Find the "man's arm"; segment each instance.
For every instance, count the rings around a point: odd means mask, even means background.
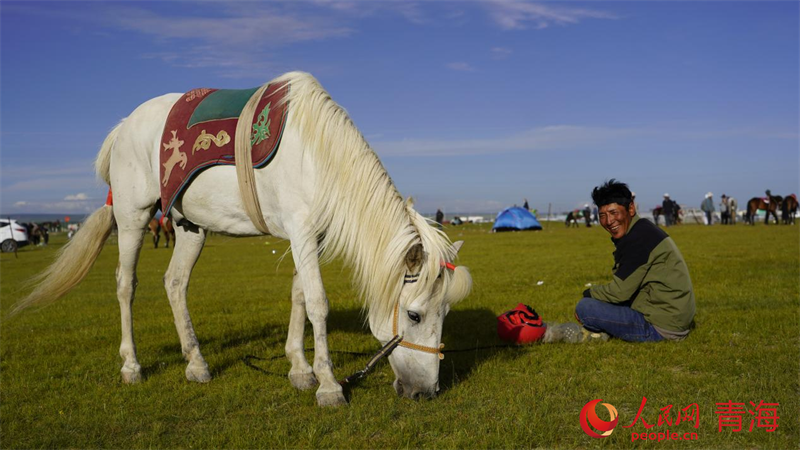
[[[631,273],[624,278],[621,278],[615,274],[611,282],[604,285],[593,286],[584,292],[584,297],[588,293],[589,297],[611,303],[619,303],[626,302],[632,299],[634,295],[640,287],[643,280],[648,270],[647,264],[641,264]],[[620,267],[619,273],[622,269]]]

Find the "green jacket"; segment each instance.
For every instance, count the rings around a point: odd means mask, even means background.
[[[589,292],[592,298],[612,303],[631,302],[631,308],[643,314],[647,321],[662,331],[677,333],[687,333],[691,328],[695,312],[695,301],[692,284],[686,264],[679,250],[672,239],[662,230],[649,221],[640,219],[635,214],[625,235],[619,240],[611,239],[616,248],[614,255],[615,263],[613,281],[605,285],[592,286]]]

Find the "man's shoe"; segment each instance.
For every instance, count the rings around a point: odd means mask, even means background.
[[[568,343],[603,342],[607,341],[611,337],[606,333],[600,332],[598,333],[587,330],[577,323],[565,323],[561,324],[555,323],[548,323],[542,342],[547,343],[563,342]]]
[[[582,332],[583,334],[582,338],[582,342],[591,343],[600,342],[604,342],[609,341],[610,335],[604,332],[593,332],[583,328]]]

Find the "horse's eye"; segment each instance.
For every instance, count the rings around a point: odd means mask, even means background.
[[[417,323],[419,323],[421,319],[421,318],[418,313],[412,311],[408,311],[408,317],[413,321]]]

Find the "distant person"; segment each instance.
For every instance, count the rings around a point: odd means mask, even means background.
[[[437,209],[436,215],[435,216],[435,220],[441,230],[442,227],[442,224],[444,220],[444,215],[441,209]]]
[[[665,223],[667,227],[674,225],[675,209],[675,204],[670,198],[669,194],[665,193],[663,197],[662,206],[662,212],[665,219]]]
[[[701,205],[700,209],[705,213],[707,221],[706,225],[711,226],[713,223],[713,214],[715,210],[713,199],[713,194],[710,192],[708,192],[705,197]]]
[[[730,209],[727,196],[724,193],[721,197],[720,207],[721,223],[723,225],[729,224],[730,218]]]
[[[589,204],[585,204],[584,207],[583,213],[585,221],[586,227],[591,227],[591,210],[589,206]]]
[[[612,179],[592,191],[592,198],[599,208],[600,225],[610,234],[615,248],[614,254],[615,266],[612,282],[594,286],[586,290],[576,308],[576,317],[581,325],[571,323],[549,326],[543,342],[578,342],[603,341],[613,337],[632,342],[671,340],[682,340],[690,333],[695,313],[695,300],[688,268],[674,241],[662,230],[649,221],[640,219],[637,214],[629,187],[623,183]]]
[[[735,225],[736,223],[738,212],[738,205],[737,200],[733,197],[728,197],[728,202],[730,213],[729,220],[731,225]]]
[[[592,211],[593,215],[593,221],[595,224],[599,223],[598,210],[598,209],[597,205],[593,205]]]

